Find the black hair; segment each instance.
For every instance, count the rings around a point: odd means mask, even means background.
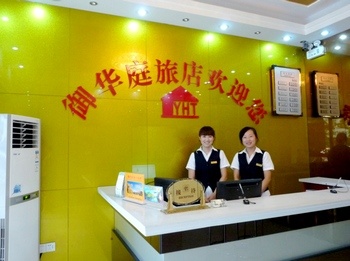
[[[247,131],[252,130],[254,134],[255,135],[257,140],[258,140],[258,135],[256,129],[252,127],[247,126],[247,127],[242,128],[240,132],[239,133],[239,138],[241,143],[242,143],[242,139],[244,135]]]
[[[346,133],[342,132],[341,132],[337,134],[336,139],[337,144],[346,144],[347,140],[347,138]]]
[[[209,126],[203,126],[199,131],[199,136],[206,135],[210,135],[214,137],[215,137],[215,132],[213,128]]]

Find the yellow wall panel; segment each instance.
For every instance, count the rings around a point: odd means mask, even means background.
[[[40,239],[42,243],[55,242],[56,246],[56,251],[54,252],[43,253],[41,259],[41,260],[46,261],[51,260],[49,261],[69,260],[68,257],[69,250],[68,246],[69,224],[69,199],[67,190],[51,190],[49,191],[41,191],[41,209],[40,213],[41,215],[41,235]]]
[[[3,64],[0,73],[2,81],[1,86],[1,90],[8,93],[24,94],[57,95],[62,95],[67,91],[68,79],[69,60],[67,60],[68,48],[68,32],[69,24],[68,14],[65,9],[58,10],[35,4],[20,4],[13,1],[6,1],[6,7],[1,10],[2,17],[7,17],[8,21],[1,21],[0,26],[0,41]],[[38,8],[40,8],[42,15],[38,15]]]
[[[144,159],[145,155],[141,155],[137,149],[141,146],[147,148],[147,141],[143,135],[140,139],[138,129],[147,127],[147,121],[146,102],[136,101],[118,100],[114,102],[106,99],[98,101],[98,106],[96,109],[89,111],[89,117],[85,122],[77,117],[71,118],[70,123],[69,162],[69,184],[70,188],[88,187],[95,187],[103,185],[115,183],[116,175],[119,171],[131,171],[133,160]]]
[[[71,190],[69,193],[69,215],[69,231],[68,236],[69,256],[68,260],[84,261],[85,260],[111,260],[111,231],[114,225],[113,212],[109,205],[97,194],[95,188],[91,188],[89,189],[81,189]]]

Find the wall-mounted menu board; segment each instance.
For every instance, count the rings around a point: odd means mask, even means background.
[[[339,117],[340,115],[339,95],[338,82],[338,75],[336,74],[318,72],[314,71],[311,75],[311,81],[313,88],[313,111],[314,116],[329,117]]]
[[[300,70],[291,68],[277,66],[273,65],[271,68],[271,80],[272,106],[274,115],[283,115],[302,116],[301,93],[301,89]]]

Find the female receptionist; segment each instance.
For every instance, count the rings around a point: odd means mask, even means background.
[[[271,181],[272,171],[274,169],[274,165],[271,158],[269,153],[260,149],[256,145],[258,141],[258,135],[256,130],[252,127],[244,127],[239,133],[239,138],[242,144],[245,148],[241,151],[236,153],[230,166],[233,170],[234,180],[247,179],[253,179],[258,178],[262,179],[262,196],[269,196],[270,194],[268,187]]]
[[[227,180],[227,167],[229,167],[229,163],[223,150],[220,150],[213,147],[213,145],[215,138],[215,132],[213,128],[209,126],[203,126],[199,131],[199,140],[201,145],[196,151],[192,152],[189,158],[186,168],[188,171],[188,177],[200,181],[203,185],[205,190],[205,194],[206,202],[210,202],[211,200],[216,198],[216,187],[218,181],[223,181]]]

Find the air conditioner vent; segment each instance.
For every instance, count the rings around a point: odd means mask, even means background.
[[[13,120],[12,137],[12,148],[38,148],[39,142],[39,127],[38,123],[21,121],[17,120]]]
[[[4,261],[5,259],[5,219],[0,219],[0,261]]]

